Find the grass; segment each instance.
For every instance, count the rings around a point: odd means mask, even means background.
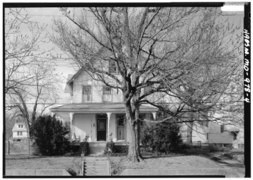
[[[111,157],[109,158],[111,163],[111,170],[112,176],[120,176],[125,169],[143,169],[149,172],[150,170],[155,169],[180,170],[180,169],[185,170],[194,169],[194,170],[198,169],[203,171],[210,169],[223,169],[227,177],[244,177],[244,167],[242,166],[232,166],[224,164],[222,164],[207,157],[195,155],[177,155],[158,157],[146,157],[143,161],[139,162],[131,162],[125,157]]]
[[[61,156],[47,157],[31,156],[33,157],[18,155],[20,156],[7,156],[5,160],[5,168],[8,169],[66,169],[66,170],[74,172],[79,173],[81,168],[81,158],[79,157],[65,157]]]
[[[219,165],[213,161],[209,159],[204,157],[196,156],[179,155],[177,156],[173,156],[153,157],[146,157],[143,161],[139,162],[132,162],[127,160],[127,158],[123,157],[110,157],[112,173],[112,175],[119,175],[126,169],[152,169],[156,168],[157,169],[164,169],[168,168],[173,169],[183,168],[181,169],[198,168],[219,168]]]
[[[184,149],[179,153],[159,154],[148,152],[143,151],[144,160],[138,163],[131,162],[124,156],[113,156],[109,157],[111,164],[111,172],[113,176],[117,176],[121,174],[125,169],[151,169],[155,168],[182,169],[188,169],[192,168],[196,169],[201,168],[221,168],[225,165],[219,162],[212,159],[213,156],[218,156],[223,159],[225,155],[232,151],[222,150],[224,151],[219,151],[215,149],[214,150],[210,150],[207,148],[193,147],[189,147]],[[244,172],[243,163],[239,166],[240,172]],[[237,171],[236,167],[232,167],[228,165],[225,167],[232,168],[236,173]],[[239,160],[237,164],[240,164]]]
[[[152,169],[156,168],[181,169],[188,169],[192,168],[196,169],[201,168],[222,168],[221,164],[217,161],[211,160],[211,154],[204,154],[202,151],[197,153],[198,149],[196,147],[193,154],[190,154],[190,152],[183,154],[171,153],[167,155],[163,154],[159,157],[153,154],[146,153],[144,161],[138,162],[133,162],[129,161],[125,155],[117,156],[107,156],[111,164],[111,172],[113,176],[117,176],[121,174],[125,169]],[[81,167],[81,156],[58,156],[48,157],[30,156],[32,157],[22,155],[18,156],[15,156],[6,156],[5,163],[5,167],[8,169],[65,169],[74,174],[79,174]],[[240,171],[243,172],[243,168],[240,168]],[[234,169],[235,172],[239,169]]]

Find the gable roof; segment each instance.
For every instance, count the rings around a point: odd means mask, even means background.
[[[14,124],[14,128],[13,126],[12,131],[16,132],[17,131],[27,132],[27,128],[25,123],[23,122],[17,122]],[[23,127],[21,128],[17,125],[23,125]]]
[[[76,79],[84,70],[84,68],[81,68],[70,78],[69,79],[67,82],[68,85]]]
[[[84,70],[84,68],[82,67],[67,81],[67,83],[68,85],[76,79]],[[105,50],[104,46],[103,48],[102,46],[97,52],[96,54],[99,55],[101,55]]]

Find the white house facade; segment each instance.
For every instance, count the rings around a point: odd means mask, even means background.
[[[16,122],[13,127],[12,131],[12,135],[13,139],[19,139],[28,138],[28,131],[24,122]]]
[[[90,142],[107,141],[112,140],[115,142],[128,142],[130,139],[130,132],[128,132],[127,123],[125,119],[125,105],[124,107],[122,92],[105,86],[100,82],[94,80],[85,72],[81,69],[68,80],[65,92],[69,93],[71,97],[71,103],[52,108],[51,107],[51,111],[59,118],[64,122],[70,126],[70,133],[71,141],[83,141],[86,136],[88,136],[88,141]],[[146,105],[140,107],[140,113],[147,119],[154,119],[157,108]]]

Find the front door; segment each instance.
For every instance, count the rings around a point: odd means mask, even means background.
[[[106,141],[106,125],[107,115],[105,114],[100,114],[102,115],[98,115],[96,116],[97,122],[97,141]]]

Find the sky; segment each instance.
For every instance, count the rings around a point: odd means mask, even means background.
[[[33,21],[39,22],[39,24],[47,26],[45,30],[45,34],[43,35],[53,35],[53,32],[54,20],[61,19],[65,19],[65,18],[60,11],[59,8],[28,8],[26,9],[30,16]],[[52,50],[50,53],[54,56],[58,57],[56,71],[61,74],[65,77],[67,77],[68,74],[72,74],[76,72],[78,70],[77,69],[71,66],[71,61],[67,61],[60,58],[67,58],[67,56],[55,45],[51,42],[50,42],[46,44],[46,45],[48,49]],[[48,37],[49,39],[51,38],[49,37]]]
[[[31,19],[37,22],[39,22],[40,25],[45,25],[47,26],[45,32],[45,34],[49,35],[50,34],[52,35],[53,33],[54,19],[66,19],[62,14],[59,9],[60,8],[26,8],[27,12],[29,13],[32,18]],[[58,65],[57,70],[59,73],[63,73],[64,77],[67,77],[68,74],[72,74],[76,72],[78,70],[74,64],[73,66],[75,67],[70,66],[71,62],[72,61],[68,62],[66,60],[62,60],[61,57],[63,58],[67,56],[55,45],[52,43],[48,43],[47,42],[46,47],[50,49],[50,48],[53,49],[52,55],[57,56],[59,57],[58,61],[59,61]],[[237,23],[242,19],[241,16],[238,16],[234,15],[229,17],[230,21]]]

